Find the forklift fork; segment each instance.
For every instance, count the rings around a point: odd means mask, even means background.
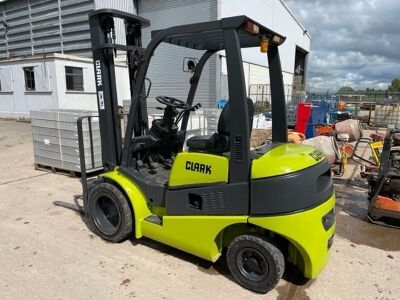
[[[73,196],[74,204],[68,202],[60,201],[54,201],[53,204],[59,206],[72,210],[81,214],[82,215],[89,216],[87,209],[88,207],[88,184],[86,164],[85,147],[85,143],[83,135],[83,120],[87,119],[89,137],[90,153],[90,162],[92,169],[96,168],[94,156],[93,136],[92,125],[92,118],[98,118],[98,115],[83,115],[78,118],[77,123],[78,144],[80,165],[82,190],[82,194],[78,194]],[[79,200],[82,200],[83,204],[84,205],[80,205]],[[99,169],[100,172],[103,168]]]

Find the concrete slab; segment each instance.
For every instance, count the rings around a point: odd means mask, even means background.
[[[72,201],[72,196],[80,192],[80,180],[61,175],[34,170],[30,124],[0,120],[0,299],[178,299],[400,299],[400,231],[370,224],[364,220],[367,205],[365,184],[357,179],[358,165],[351,165],[345,178],[337,180],[337,231],[330,261],[318,279],[306,282],[301,280],[295,270],[290,270],[275,290],[266,295],[257,295],[242,288],[232,281],[222,263],[211,265],[193,256],[149,240],[129,240],[119,244],[107,243],[90,232],[78,213],[51,204],[56,200]]]

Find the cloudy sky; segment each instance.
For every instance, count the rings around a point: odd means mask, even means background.
[[[363,89],[369,87],[386,89],[393,78],[400,77],[400,0],[286,0],[288,5],[311,35],[311,53],[309,63],[309,75],[308,84],[314,89],[336,89],[340,87],[349,85],[355,88]]]

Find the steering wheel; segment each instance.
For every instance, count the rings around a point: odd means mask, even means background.
[[[165,96],[157,96],[156,99],[159,103],[163,104],[172,108],[181,109],[186,109],[190,107],[188,104],[183,101],[173,97]]]

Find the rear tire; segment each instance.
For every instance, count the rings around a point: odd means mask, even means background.
[[[285,267],[284,257],[281,251],[273,244],[271,242],[260,236],[249,234],[245,234],[235,238],[229,246],[227,252],[227,262],[232,275],[239,284],[245,288],[258,293],[266,293],[276,287],[283,274]]]
[[[128,201],[122,192],[115,186],[109,183],[104,182],[96,184],[91,188],[88,200],[88,208],[90,212],[90,221],[94,228],[97,235],[104,239],[115,243],[123,240],[130,236],[133,230],[133,216]]]

